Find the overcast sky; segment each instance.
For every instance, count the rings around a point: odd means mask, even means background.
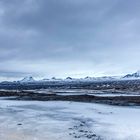
[[[74,77],[97,76],[110,75],[119,75],[133,72],[140,69],[140,0],[0,0],[0,79],[16,79],[31,75],[37,78],[42,77],[49,78],[53,76],[58,77],[65,77],[69,76]]]

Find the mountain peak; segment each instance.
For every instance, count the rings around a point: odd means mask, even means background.
[[[123,78],[140,78],[140,70],[137,71],[137,72],[130,74],[125,75]]]
[[[35,81],[33,77],[31,76],[27,76],[23,78],[20,82],[34,82]]]
[[[68,77],[67,76],[66,80],[72,80],[74,78]]]

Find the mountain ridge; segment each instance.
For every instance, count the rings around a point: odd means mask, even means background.
[[[22,80],[16,81],[12,81],[15,82],[24,83],[28,83],[43,82],[55,81],[58,82],[56,81],[60,82],[58,81],[64,82],[79,81],[86,81],[84,82],[88,81],[86,82],[91,81],[106,81],[121,80],[128,80],[126,79],[131,80],[136,79],[140,79],[140,71],[138,71],[136,72],[131,74],[127,74],[123,76],[110,76],[96,77],[92,77],[88,76],[84,78],[77,78],[67,77],[64,79],[54,77],[50,78],[52,79],[46,78],[39,80],[35,80],[32,76],[28,76],[24,77]],[[10,81],[2,81],[1,83],[4,82],[2,83],[7,83]]]

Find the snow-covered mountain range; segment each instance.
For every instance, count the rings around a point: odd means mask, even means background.
[[[127,80],[140,79],[140,71],[137,71],[137,72],[130,74],[128,74],[124,76],[112,76],[96,77],[90,77],[88,76],[84,78],[76,78],[68,77],[64,79],[57,78],[53,77],[50,79],[46,78],[41,80],[36,80],[31,76],[24,77],[22,80],[16,81],[14,82],[24,83],[28,83],[43,82],[74,82],[78,81],[76,82],[81,81],[81,82],[84,81],[82,82],[97,81],[107,81],[122,80]],[[9,81],[5,81],[2,83],[6,83]]]

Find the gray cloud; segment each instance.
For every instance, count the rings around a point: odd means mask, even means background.
[[[0,71],[1,77],[11,77],[9,78],[13,77],[11,78],[15,77],[20,78],[22,76],[28,75],[26,74],[28,73],[19,72],[13,71],[15,72],[9,71],[1,71],[3,70]]]
[[[138,0],[133,1],[129,0],[105,0],[107,1],[99,0],[58,0],[21,0],[23,1],[15,0],[0,0],[0,69],[0,74],[3,76],[4,71],[13,72],[13,78],[16,77],[16,73],[22,77],[24,73],[33,73],[33,75],[50,77],[51,76],[84,76],[89,75],[94,76],[98,76],[106,74],[111,75],[121,74],[134,71],[140,68],[139,59],[140,45],[140,16],[139,18],[140,11],[139,7],[140,3]],[[5,74],[5,76],[9,77],[9,74]]]

